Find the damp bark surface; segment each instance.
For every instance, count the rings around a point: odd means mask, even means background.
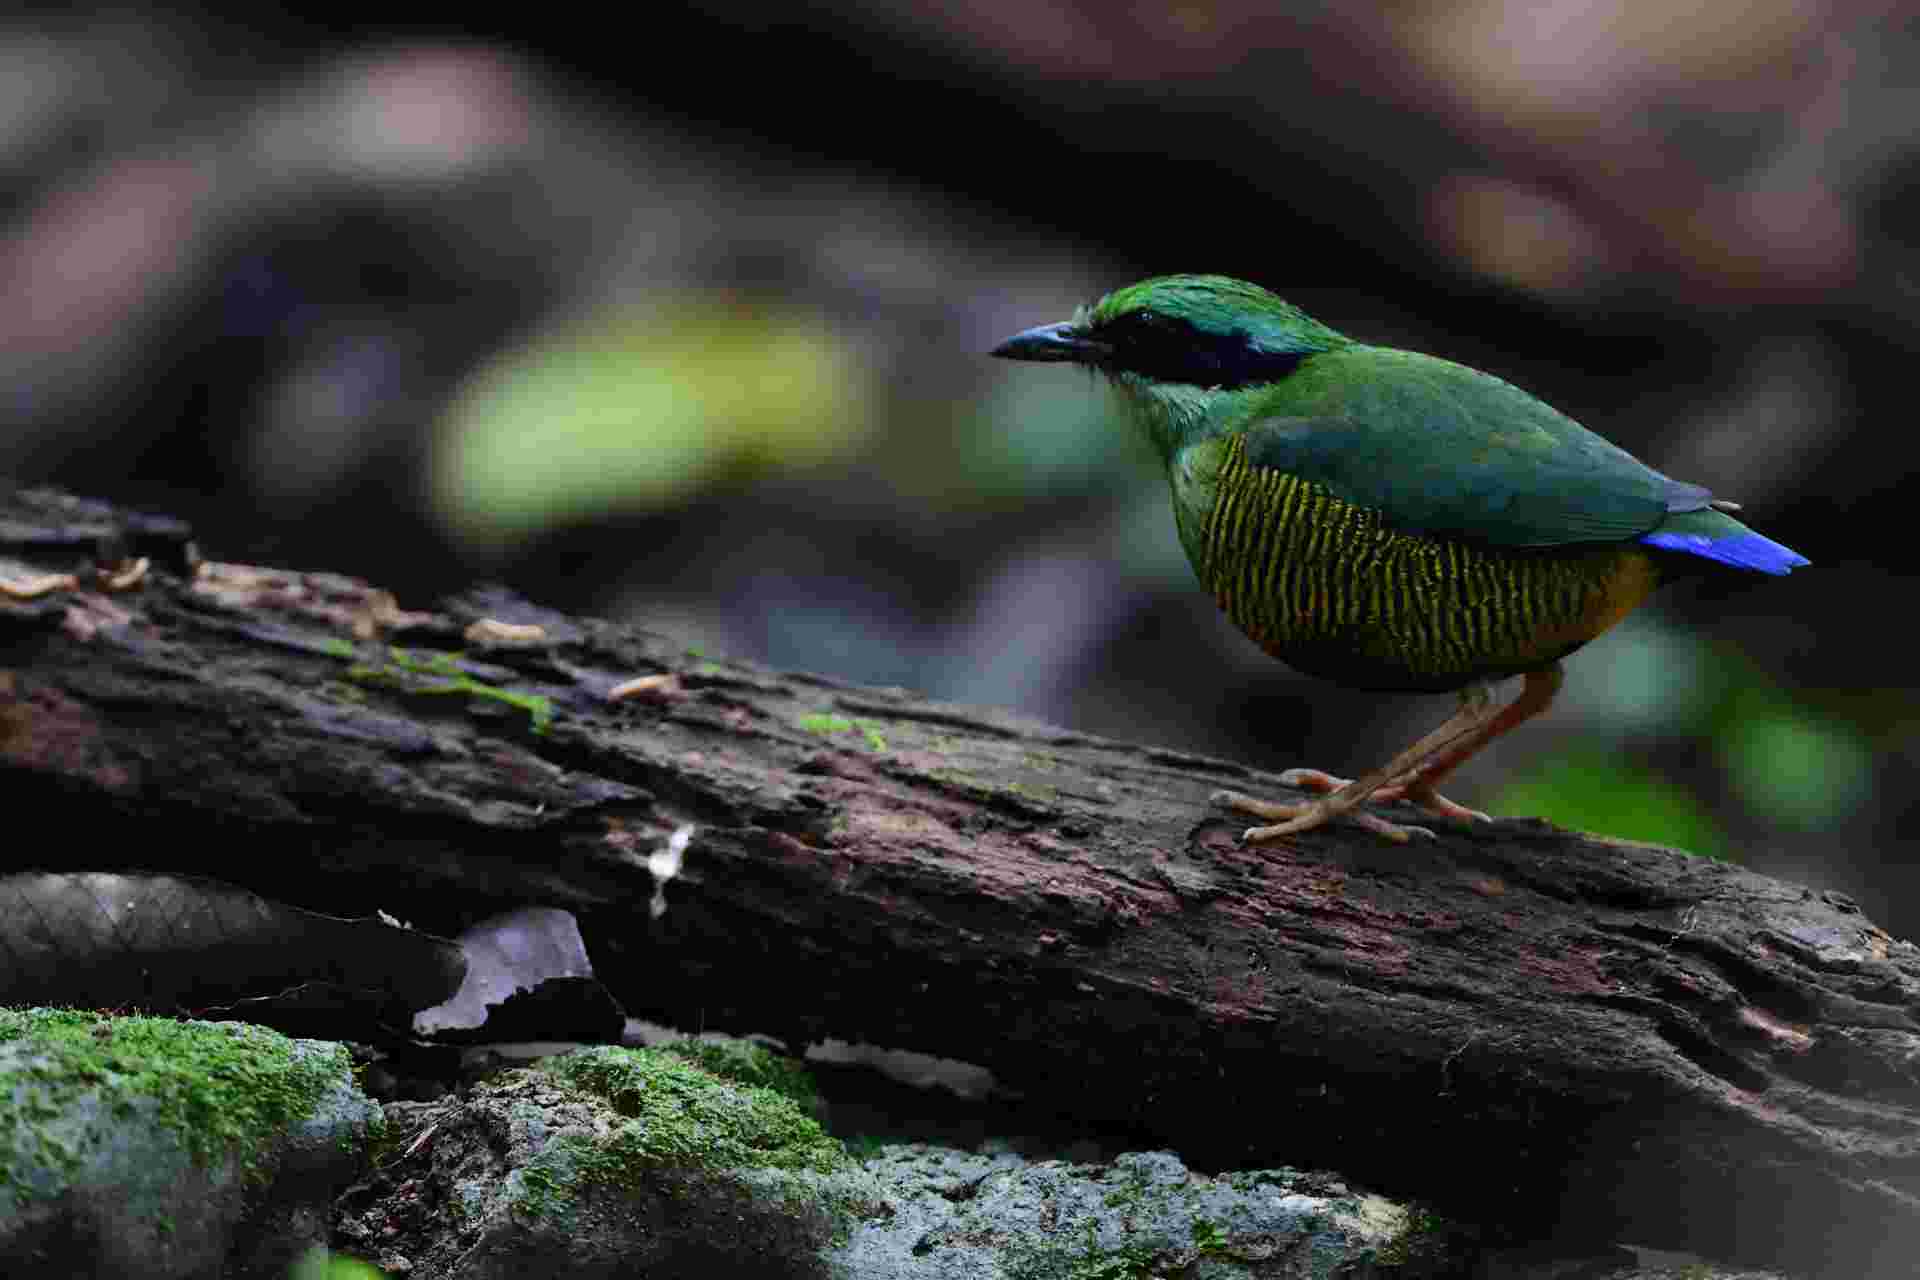
[[[1517,1237],[1618,1240],[1841,1275],[1904,1274],[1920,1246],[1920,951],[1880,930],[1847,900],[1663,848],[1595,839],[1526,819],[1438,829],[1438,840],[1397,847],[1344,827],[1252,849],[1208,797],[1218,787],[1284,796],[1277,780],[1237,764],[1091,736],[1010,715],[692,653],[639,627],[557,614],[500,591],[479,590],[424,611],[404,609],[374,585],[334,575],[200,561],[179,524],[43,492],[0,502],[0,787],[9,809],[0,874],[149,870],[211,878],[311,911],[390,915],[445,934],[502,910],[540,904],[574,912],[599,975],[632,1014],[684,1027],[773,1034],[795,1049],[831,1036],[983,1063],[1002,1086],[1101,1128],[1166,1145],[1200,1168],[1320,1165]],[[676,871],[659,851],[691,824]]]

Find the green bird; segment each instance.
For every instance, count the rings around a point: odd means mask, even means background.
[[[1269,653],[1308,674],[1369,691],[1459,691],[1459,708],[1446,722],[1380,768],[1353,781],[1302,768],[1281,775],[1285,783],[1322,793],[1309,803],[1272,803],[1225,791],[1213,800],[1267,821],[1244,836],[1261,843],[1343,818],[1399,842],[1431,829],[1392,823],[1360,805],[1404,801],[1444,819],[1489,820],[1438,795],[1437,784],[1490,742],[1546,709],[1563,683],[1562,659],[1621,620],[1663,582],[1688,573],[1784,573],[1810,562],[1726,514],[1738,505],[1659,473],[1533,396],[1493,376],[1441,358],[1350,340],[1259,286],[1221,275],[1170,275],[1114,291],[1069,321],[1025,330],[992,350],[1000,358],[1076,363],[1104,373],[1165,464],[1179,538],[1200,581],[1235,624]],[[1512,703],[1497,705],[1492,684],[1518,674],[1525,683]]]

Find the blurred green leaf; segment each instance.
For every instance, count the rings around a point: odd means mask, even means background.
[[[1720,760],[1746,808],[1762,820],[1807,831],[1831,825],[1869,804],[1874,782],[1874,754],[1862,735],[1854,727],[1796,708],[1781,695],[1751,691],[1762,696],[1742,697],[1720,737]]]
[[[386,1273],[377,1267],[346,1254],[334,1253],[321,1246],[315,1246],[304,1253],[293,1265],[286,1280],[386,1280]]]
[[[622,510],[655,509],[685,500],[702,489],[760,469],[807,466],[853,451],[873,429],[869,372],[847,341],[812,314],[745,302],[731,295],[693,295],[651,307],[606,312],[574,330],[545,333],[479,371],[450,405],[443,421],[434,468],[437,504],[444,518],[464,537],[480,543],[508,543],[556,523]]]
[[[1731,853],[1725,834],[1690,790],[1639,766],[1596,752],[1581,752],[1543,762],[1530,773],[1514,778],[1498,791],[1488,807],[1498,815],[1539,816],[1571,829],[1671,846],[1708,857],[1727,859]]]
[[[1694,733],[1710,714],[1722,687],[1715,660],[1706,638],[1652,608],[1642,608],[1581,652],[1579,680],[1571,681],[1562,703],[1604,724],[1612,731],[1639,733]]]

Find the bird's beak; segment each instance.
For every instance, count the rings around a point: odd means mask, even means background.
[[[1032,328],[1017,334],[993,348],[991,354],[997,357],[1025,361],[1095,363],[1106,349],[1069,321]]]

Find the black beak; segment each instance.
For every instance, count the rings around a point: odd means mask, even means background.
[[[1027,329],[1002,342],[990,351],[994,357],[1039,362],[1071,362],[1087,364],[1096,363],[1105,350],[1103,345],[1093,340],[1069,321]]]

